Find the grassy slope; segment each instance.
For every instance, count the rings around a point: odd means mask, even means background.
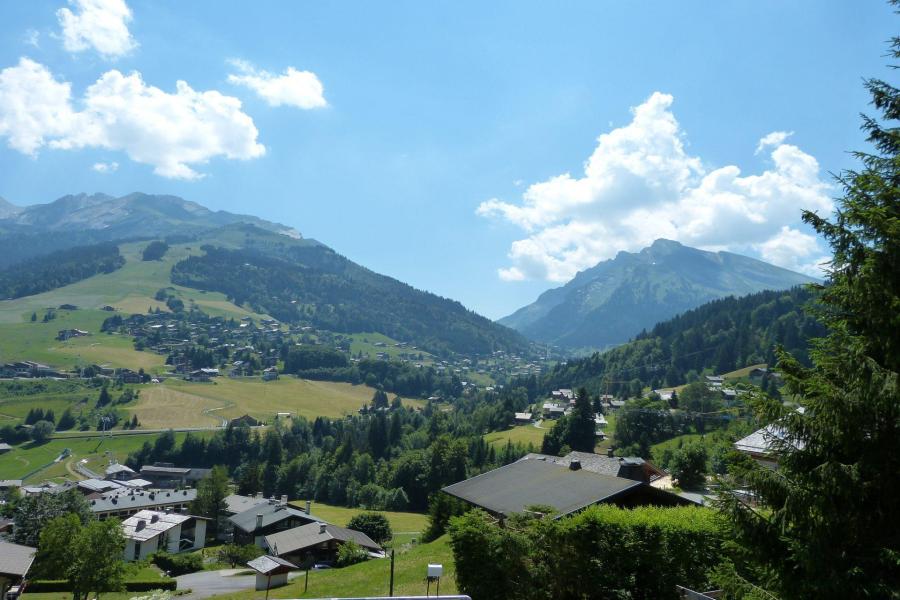
[[[189,255],[200,253],[200,243],[173,245],[161,261],[142,261],[140,255],[147,242],[120,244],[120,251],[126,259],[126,265],[111,274],[101,274],[61,288],[32,296],[0,302],[0,361],[35,360],[62,367],[95,362],[136,369],[162,370],[164,358],[148,352],[138,352],[133,349],[131,339],[123,336],[99,334],[100,324],[110,313],[99,310],[103,305],[111,305],[123,314],[144,313],[149,308],[167,309],[153,298],[157,290],[164,287],[172,287],[187,305],[193,301],[208,314],[239,318],[246,316],[262,317],[231,303],[221,294],[170,285],[169,277],[172,265]],[[55,341],[57,331],[65,328],[86,329],[95,335],[62,342]],[[57,311],[57,319],[42,324],[41,319],[48,308],[55,308],[62,304],[74,304],[80,308],[76,311]],[[29,322],[32,311],[38,314],[38,322]]]
[[[517,426],[507,430],[503,431],[489,433],[484,436],[485,441],[494,446],[498,450],[507,444],[507,442],[526,444],[530,443],[534,445],[535,451],[540,451],[541,445],[544,437],[547,432],[553,426],[553,421],[543,421],[542,428],[538,428],[533,425],[527,425]]]
[[[318,598],[387,596],[389,589],[390,560],[377,559],[345,568],[310,572],[308,592],[304,594],[304,577],[300,576],[284,587],[269,591],[269,598]],[[417,545],[406,551],[397,553],[395,563],[395,583],[394,594],[424,596],[427,587],[424,580],[427,564],[432,563],[444,564],[444,571],[440,590],[443,595],[453,594],[457,592],[453,559],[448,537],[444,536],[431,543]],[[213,596],[216,600],[263,599],[266,591],[257,592],[245,591],[232,594]],[[435,588],[432,584],[431,593],[435,594]]]
[[[112,457],[123,463],[128,454],[140,448],[144,442],[155,440],[158,434],[134,435],[103,438],[95,434],[88,437],[73,439],[55,439],[39,445],[28,443],[16,447],[11,451],[0,456],[0,479],[18,479],[33,470],[52,462],[67,448],[71,450],[71,456],[29,477],[28,482],[35,482],[55,478],[81,479],[74,472],[72,468],[77,461],[87,459],[86,466],[95,471],[104,469]],[[175,437],[180,441],[187,434],[179,433]]]
[[[221,376],[212,383],[193,383],[172,379],[158,385],[142,386],[138,401],[124,409],[131,415],[135,413],[144,428],[159,428],[183,426],[217,426],[223,418],[232,418],[247,414],[270,422],[276,412],[289,412],[312,419],[317,416],[338,417],[353,413],[372,399],[375,389],[360,385],[334,382],[312,381],[285,376],[276,381],[264,382],[259,378],[233,379]],[[421,402],[413,400],[403,400],[407,405],[420,406]]]
[[[396,533],[420,533],[426,528],[428,520],[427,515],[418,513],[404,512],[378,511],[387,517],[391,525],[392,530]],[[367,511],[359,508],[350,508],[313,502],[311,506],[312,514],[329,522],[343,527],[356,515]],[[294,501],[292,504],[305,509],[305,501]]]

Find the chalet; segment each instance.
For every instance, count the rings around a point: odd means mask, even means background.
[[[763,466],[770,468],[777,468],[778,462],[776,454],[779,448],[803,448],[803,440],[792,440],[788,438],[788,433],[776,423],[766,426],[735,442],[733,447],[738,451],[748,455]],[[799,407],[795,410],[802,415],[805,411],[805,407]]]
[[[688,500],[674,494],[655,488],[644,482],[582,469],[580,461],[572,459],[567,466],[539,458],[531,460],[521,460],[446,487],[442,491],[467,503],[502,518],[517,513],[525,512],[531,506],[551,506],[555,511],[554,519],[575,513],[595,504],[606,503],[628,508],[645,505],[670,506],[694,504]]]
[[[121,525],[126,542],[123,558],[127,561],[147,559],[150,555],[160,550],[173,554],[183,551],[203,548],[205,544],[206,528],[206,518],[152,510],[141,510],[123,521]]]
[[[518,425],[526,425],[532,423],[533,415],[531,412],[516,412],[515,415],[515,423]]]
[[[12,450],[12,446],[9,444],[4,442],[0,442],[0,454],[3,454]]]
[[[254,544],[262,549],[264,537],[282,531],[310,523],[322,521],[309,513],[288,505],[287,498],[283,496],[280,500],[271,500],[265,504],[261,504],[231,516],[229,520],[234,532],[234,543],[242,545]]]
[[[555,403],[544,403],[542,408],[544,418],[555,419],[560,417],[565,414],[565,407]]]
[[[0,598],[8,598],[8,592],[15,587],[21,587],[35,558],[36,548],[11,543],[0,540]]]
[[[88,336],[91,334],[87,331],[78,329],[65,329],[59,331],[56,340],[65,341],[69,339],[79,337]]]
[[[229,420],[229,425],[234,426],[240,426],[255,427],[261,425],[260,421],[247,414],[237,418]]]
[[[157,462],[152,465],[145,465],[141,467],[140,472],[141,478],[145,479],[162,488],[172,488],[195,484],[209,474],[210,470],[209,468],[175,467],[172,463],[161,463]]]
[[[278,370],[274,365],[263,370],[262,377],[262,381],[267,381],[278,380],[279,376]]]
[[[124,488],[106,493],[100,497],[89,501],[89,507],[94,515],[101,520],[110,517],[122,518],[131,516],[142,510],[149,510],[177,512],[187,510],[191,503],[196,499],[197,493],[196,489],[174,490],[148,489],[143,490]]]
[[[138,384],[142,383],[143,379],[142,375],[139,373],[126,368],[117,369],[116,376],[118,381],[127,384]]]
[[[363,532],[336,526],[322,522],[316,522],[265,536],[263,540],[263,548],[273,555],[297,563],[328,561],[336,560],[339,547],[349,542],[354,542],[369,553],[370,557],[384,557],[384,550]]]
[[[135,476],[135,471],[125,465],[114,463],[107,466],[105,470],[105,479],[112,481],[122,481],[131,479]]]

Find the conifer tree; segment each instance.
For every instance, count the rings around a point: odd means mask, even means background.
[[[780,598],[896,598],[900,587],[900,393],[897,382],[900,365],[900,131],[900,90],[883,81],[872,78],[865,83],[880,118],[863,117],[863,128],[875,149],[856,153],[861,170],[844,172],[838,179],[844,193],[832,220],[806,211],[802,217],[831,245],[832,257],[816,311],[828,327],[828,336],[815,340],[810,354],[814,365],[808,369],[782,350],[777,352],[787,390],[797,398],[803,411],[765,395],[754,401],[760,419],[777,425],[784,433],[783,439],[772,439],[779,464],[777,471],[748,464],[737,473],[760,504],[754,507],[735,494],[724,494],[723,506],[732,523],[736,542],[733,568],[722,571],[731,597],[760,597],[760,588]],[[891,42],[891,57],[900,59],[900,36]]]

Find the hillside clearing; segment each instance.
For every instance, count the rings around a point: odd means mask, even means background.
[[[136,413],[143,428],[155,428],[203,426],[215,426],[221,423],[222,418],[229,419],[248,414],[258,419],[271,421],[279,411],[312,419],[319,416],[336,418],[355,413],[373,398],[374,389],[363,385],[323,381],[313,381],[284,376],[275,381],[264,382],[259,378],[236,379],[221,377],[209,383],[192,383],[170,378],[162,384],[140,387],[141,392],[137,403],[124,407],[129,416]],[[420,401],[403,399],[405,405],[422,406]]]

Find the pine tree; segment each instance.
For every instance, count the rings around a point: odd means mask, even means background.
[[[592,403],[585,388],[580,388],[578,391],[574,410],[570,418],[566,443],[572,450],[593,453],[596,441],[594,416]]]
[[[813,368],[805,368],[783,349],[777,352],[786,387],[805,410],[784,406],[775,398],[759,397],[754,403],[760,418],[783,428],[784,440],[775,440],[778,470],[748,465],[738,473],[762,506],[752,507],[735,494],[724,494],[723,506],[733,525],[736,548],[733,569],[722,574],[733,593],[759,586],[782,598],[896,598],[900,585],[900,538],[897,521],[900,508],[900,390],[897,379],[900,366],[900,139],[900,89],[875,79],[865,82],[883,122],[867,116],[862,124],[875,151],[855,153],[863,168],[843,173],[839,178],[844,193],[833,221],[807,211],[802,218],[829,242],[833,256],[828,268],[828,285],[822,287],[818,314],[828,327],[828,335],[815,341],[811,353]],[[900,59],[900,36],[892,40],[892,57]]]

